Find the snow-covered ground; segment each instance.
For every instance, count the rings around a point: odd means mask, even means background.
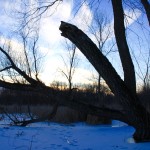
[[[150,150],[150,143],[140,143],[136,144],[131,140],[130,139],[134,131],[134,129],[133,128],[128,126],[121,123],[113,123],[113,126],[108,125],[104,126],[104,125],[91,126],[84,123],[78,123],[66,125],[62,124],[53,123],[49,123],[45,122],[46,123],[36,123],[31,125],[27,127],[20,127],[10,126],[12,127],[0,125],[0,150]]]

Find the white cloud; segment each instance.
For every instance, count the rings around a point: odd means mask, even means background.
[[[23,44],[18,41],[15,39],[11,39],[5,38],[0,36],[0,44],[1,46],[5,45],[9,45],[9,43],[11,47],[14,52],[16,53],[20,51],[21,52],[23,48]]]
[[[129,27],[131,25],[136,21],[137,21],[137,20],[141,15],[141,11],[137,9],[135,9],[133,13],[133,11],[130,11],[126,9],[125,11],[124,9],[124,13],[128,16],[125,16],[124,25],[125,23],[125,28]],[[112,19],[110,23],[106,24],[106,25],[103,32],[103,38],[105,39],[107,36],[108,35],[104,33],[108,33],[107,32],[108,27],[110,29],[108,30],[112,32],[111,36],[109,36],[108,41],[109,41],[113,38],[115,37],[114,32],[114,20]],[[90,33],[89,35],[93,42],[95,42],[97,45],[97,42],[95,38],[95,36]],[[99,35],[99,28],[96,33]]]
[[[93,14],[89,7],[86,3],[84,3],[79,10],[71,22],[77,26],[82,30],[86,32],[88,29],[88,25],[89,27],[91,23],[93,18]]]
[[[5,38],[0,36],[0,46],[1,46],[3,47],[4,45],[4,49],[5,51],[9,50],[11,51],[8,51],[9,55],[13,58],[14,62],[16,60],[21,63],[22,62],[25,60],[25,57],[23,49],[23,44],[19,42],[19,41],[15,39],[11,39]],[[10,45],[10,49],[8,49],[9,47]]]
[[[73,82],[76,83],[90,83],[91,81],[90,80],[93,74],[94,73],[86,69],[82,68],[76,68],[76,71],[73,78]]]
[[[60,23],[61,20],[65,21],[69,21],[79,27],[84,30],[84,31],[88,29],[88,25],[90,25],[92,21],[92,12],[91,12],[89,7],[85,4],[81,7],[79,11],[76,15],[75,18],[72,18],[71,13],[72,5],[72,1],[67,1],[63,2],[61,6],[57,8],[57,9],[56,13],[48,18],[44,18],[42,21],[41,26],[41,33],[40,37],[42,37],[42,41],[46,41],[47,44],[48,42],[51,48],[50,49],[49,59],[47,60],[44,73],[42,75],[43,80],[45,80],[49,82],[52,82],[52,80],[59,80],[60,78],[65,81],[60,74],[60,73],[57,72],[58,68],[62,68],[64,67],[61,60],[60,61],[60,56],[58,56],[58,52],[61,52],[62,50],[62,41],[65,38],[61,37],[59,29]],[[76,71],[79,73],[76,73],[74,77],[74,81],[78,80],[78,82],[83,82],[87,80],[88,79],[84,76],[87,75],[88,75],[88,71],[80,69],[80,71]],[[77,52],[78,56],[81,56],[83,59],[83,56],[79,50]],[[80,74],[83,72],[87,72],[86,73],[82,73],[86,75],[84,75]],[[82,76],[78,77],[78,75],[79,74]],[[54,43],[56,46],[53,47]],[[41,46],[44,48],[44,45]],[[51,49],[54,48],[53,50]],[[84,18],[84,22],[83,20]]]
[[[49,84],[50,83],[55,80],[58,81],[62,81],[67,83],[68,82],[66,78],[67,77],[65,77],[61,74],[61,70],[58,68],[61,68],[64,72],[66,68],[62,68],[64,67],[61,61],[59,59],[55,60],[57,59],[53,60],[53,64],[52,64],[50,60],[46,68],[45,69],[45,73],[44,71],[41,75],[42,80],[46,82],[45,83]],[[81,68],[77,68],[76,67],[75,72],[73,76],[73,83],[89,83],[93,81],[91,80],[92,81],[88,80],[92,78],[92,74],[89,70]],[[54,63],[56,65],[53,65]]]
[[[41,39],[39,48],[41,52],[46,53],[48,52],[47,61],[46,59],[44,71],[41,75],[41,78],[48,83],[49,82],[53,81],[55,79],[60,79],[60,75],[58,75],[57,70],[58,68],[63,67],[62,61],[60,60],[60,56],[58,56],[58,52],[62,51],[61,44],[61,40],[65,38],[61,37],[59,29],[60,23],[61,20],[69,22],[69,21],[80,27],[82,29],[87,30],[88,25],[90,25],[92,21],[92,13],[89,8],[85,3],[73,19],[72,18],[71,14],[73,1],[71,0],[64,0],[62,4],[58,6],[56,11],[55,12],[52,16],[47,16],[41,20],[40,39]],[[74,81],[80,82],[86,82],[88,74],[89,74],[87,70],[81,69],[77,69],[74,79]],[[16,48],[22,45],[17,41],[13,40],[13,47]],[[8,26],[11,24],[9,23],[10,19],[7,15],[3,18]],[[77,54],[83,56],[78,50]],[[11,23],[15,22],[12,17],[12,19]],[[77,75],[80,74],[80,77]],[[51,10],[52,12],[55,10]],[[83,21],[84,18],[84,23]]]
[[[58,45],[60,42],[60,41],[62,38],[60,34],[59,28],[60,24],[60,21],[65,20],[63,21],[68,21],[71,15],[72,3],[72,1],[67,1],[67,0],[65,1],[57,7],[57,9],[53,15],[49,17],[47,17],[43,19],[42,18],[41,25],[41,29],[40,36],[42,39],[42,41],[44,41],[52,45],[57,43]],[[52,12],[55,10],[51,10]]]
[[[124,21],[125,25],[125,27],[127,27],[134,23],[141,15],[142,14],[140,10],[139,9],[135,9],[134,12],[129,10],[125,10],[124,13],[127,15]]]

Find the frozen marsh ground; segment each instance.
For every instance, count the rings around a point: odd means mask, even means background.
[[[0,122],[0,150],[150,150],[150,144],[149,142],[145,143],[133,143],[132,140],[129,140],[133,134],[134,130],[133,128],[128,126],[121,123],[115,122],[112,126],[108,125],[103,125],[91,126],[84,123],[77,123],[65,125],[63,124],[51,123],[45,122],[32,124],[27,127],[23,127],[11,126],[2,125],[2,122]]]

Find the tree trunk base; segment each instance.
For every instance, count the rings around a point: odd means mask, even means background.
[[[142,127],[142,129],[136,129],[135,133],[134,133],[133,137],[135,141],[135,142],[139,143],[140,142],[150,142],[150,128],[146,128]]]

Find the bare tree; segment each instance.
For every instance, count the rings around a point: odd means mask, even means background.
[[[150,88],[150,49],[149,52],[147,54],[147,58],[143,56],[144,64],[142,63],[143,64],[142,67],[140,65],[136,57],[134,55],[134,57],[139,69],[139,72],[136,72],[137,76],[142,80],[143,84],[143,90],[149,90]],[[143,67],[144,68],[145,65],[145,69],[143,73],[142,68]]]
[[[31,21],[30,24],[28,24],[23,28],[14,33],[18,39],[17,40],[11,39],[13,40],[7,40],[3,45],[3,49],[1,46],[0,49],[0,53],[3,59],[0,60],[0,66],[1,82],[9,81],[13,83],[16,83],[16,85],[20,85],[24,84],[28,85],[30,84],[34,87],[41,85],[44,86],[44,85],[39,78],[40,68],[42,66],[41,63],[42,56],[38,48],[39,30],[39,26],[37,21],[33,25]],[[30,108],[30,104],[31,105],[29,100],[27,100],[27,107],[29,116],[33,119]],[[23,18],[22,22],[20,24],[23,22],[27,22],[26,18]],[[17,46],[13,47],[14,43],[14,41]]]
[[[67,55],[68,59],[67,57],[68,60],[66,60],[63,56],[61,57],[65,66],[65,67],[64,69],[60,69],[61,72],[63,76],[67,79],[68,83],[69,91],[73,90],[72,89],[72,84],[73,76],[75,72],[75,70],[78,64],[78,61],[76,51],[76,47],[75,45],[70,43],[69,45],[68,41],[65,41],[65,47],[67,51],[68,57]]]
[[[61,35],[71,40],[82,52],[92,64],[95,68],[102,76],[111,90],[115,95],[118,99],[118,103],[121,103],[122,107],[122,109],[116,108],[116,110],[112,110],[111,118],[116,117],[120,114],[120,118],[119,116],[118,119],[128,123],[129,124],[133,126],[136,130],[134,134],[134,138],[138,141],[149,140],[150,136],[150,130],[149,126],[150,120],[150,115],[141,104],[137,97],[136,97],[135,93],[131,92],[127,85],[126,84],[120,77],[107,59],[99,50],[93,42],[80,30],[75,26],[64,22],[62,22],[60,28],[61,32],[62,31]],[[117,115],[113,113],[118,112]],[[111,77],[110,75],[111,72]]]
[[[121,104],[124,105],[128,104],[129,107],[133,107],[135,108],[131,108],[136,112],[133,113],[137,115],[136,120],[137,122],[138,118],[141,122],[145,124],[145,125],[141,125],[138,123],[134,123],[136,131],[134,135],[135,140],[149,139],[148,136],[150,136],[149,132],[149,128],[146,124],[148,124],[150,120],[149,119],[149,114],[142,107],[139,101],[136,97],[136,84],[134,66],[132,61],[127,43],[126,38],[124,23],[124,14],[122,4],[122,0],[117,0],[119,1],[112,0],[113,9],[114,15],[114,25],[115,35],[119,52],[122,63],[123,69],[124,70],[124,83],[115,75],[111,80],[115,80],[114,82],[118,80],[118,84],[120,81],[120,86],[124,88],[120,91],[128,92],[124,95],[128,95],[128,101],[127,99]],[[119,92],[119,88],[117,91],[117,84],[115,88],[115,83],[110,83],[113,81],[110,81],[108,76],[105,74],[107,74],[109,70],[111,73],[114,72],[111,67],[108,69],[108,64],[100,53],[98,54],[97,49],[94,44],[91,43],[89,38],[83,35],[75,26],[69,25],[63,22],[61,23],[60,29],[62,32],[62,36],[63,36],[71,40],[82,52],[89,60],[93,65],[101,74],[115,95],[121,99],[123,92],[120,96]],[[144,127],[141,127],[146,125],[147,127],[145,127],[148,131],[146,131],[142,129]],[[80,35],[84,36],[82,38],[78,39],[77,37],[82,36]],[[104,65],[107,69],[103,70]],[[125,86],[127,89],[129,90],[125,90]],[[97,54],[99,57],[98,59]],[[84,41],[81,40],[84,39]],[[111,76],[113,76],[112,73]],[[125,82],[124,86],[123,85]]]
[[[63,22],[61,24],[60,29],[63,33],[61,35],[67,38],[71,41],[78,47],[104,79],[109,86],[111,90],[115,95],[117,99],[112,101],[118,101],[116,102],[123,107],[117,107],[112,109],[108,106],[98,107],[91,105],[93,104],[78,101],[78,100],[74,101],[74,100],[70,101],[69,97],[56,97],[56,101],[50,100],[55,104],[57,109],[58,104],[67,106],[75,109],[84,111],[90,114],[107,117],[113,119],[121,120],[127,123],[135,128],[135,132],[133,136],[136,141],[143,141],[150,140],[150,115],[140,102],[136,95],[135,76],[134,68],[131,57],[129,51],[126,39],[124,23],[124,14],[122,4],[122,0],[112,0],[114,15],[114,23],[115,33],[117,44],[122,62],[124,73],[124,82],[120,77],[107,59],[99,50],[95,44],[79,29],[75,26],[71,24]],[[56,92],[35,79],[22,70],[15,64],[13,60],[10,56],[4,49],[5,48],[0,47],[0,50],[7,59],[10,64],[4,68],[1,68],[2,71],[9,70],[6,68],[10,68],[14,70],[28,82],[28,84],[15,83],[7,82],[9,81],[0,80],[0,86],[11,89],[26,90],[41,92],[49,96]],[[41,17],[42,14],[38,15]],[[38,12],[37,10],[33,12]],[[43,119],[47,119],[47,117]]]
[[[53,15],[56,11],[58,6],[64,1],[62,0],[51,0],[43,1],[45,0],[38,1],[40,0],[28,1],[24,0],[21,2],[21,6],[22,10],[17,11],[18,19],[20,19],[22,22],[23,23],[19,25],[20,27],[20,29],[22,29],[29,25],[31,22],[34,23],[38,22],[42,17],[43,16],[47,13],[49,17],[50,16]],[[24,22],[21,20],[23,19],[27,20]],[[16,16],[16,11],[15,14]]]
[[[107,16],[102,13],[98,11],[95,11],[93,19],[93,21],[92,25],[89,26],[89,30],[92,35],[93,35],[97,45],[98,45],[99,50],[106,56],[110,53],[115,51],[113,49],[115,44],[115,43],[111,38],[113,34],[113,30],[112,32],[110,22]],[[102,78],[100,74],[98,74],[97,80],[98,86],[97,93],[99,94],[101,90],[101,82]]]
[[[14,34],[15,34],[14,39],[10,40],[6,40],[5,44],[3,45],[3,49],[1,49],[1,55],[3,52],[3,57],[4,55],[5,59],[1,61],[1,68],[5,68],[6,69],[1,69],[1,73],[3,71],[7,72],[7,75],[15,82],[20,82],[25,83],[26,81],[21,77],[20,79],[20,73],[15,69],[11,66],[15,66],[21,70],[30,78],[34,78],[34,80],[40,81],[39,76],[39,75],[41,68],[41,60],[43,56],[41,54],[39,50],[38,44],[39,38],[39,24],[38,20],[37,22],[30,21],[32,22],[28,23],[28,17],[27,19],[24,15],[22,19],[23,20],[18,20],[18,22],[20,25],[25,24],[27,25],[25,27],[20,29],[21,30],[16,30]],[[13,45],[14,41],[17,46],[13,47]],[[22,12],[16,12],[16,14],[20,14]],[[5,51],[3,50],[4,48],[5,50]],[[21,80],[22,78],[22,82]]]
[[[123,0],[124,4],[131,8],[133,11],[134,14],[134,9],[138,9],[144,13],[146,14],[149,24],[150,26],[150,2],[147,0]]]

